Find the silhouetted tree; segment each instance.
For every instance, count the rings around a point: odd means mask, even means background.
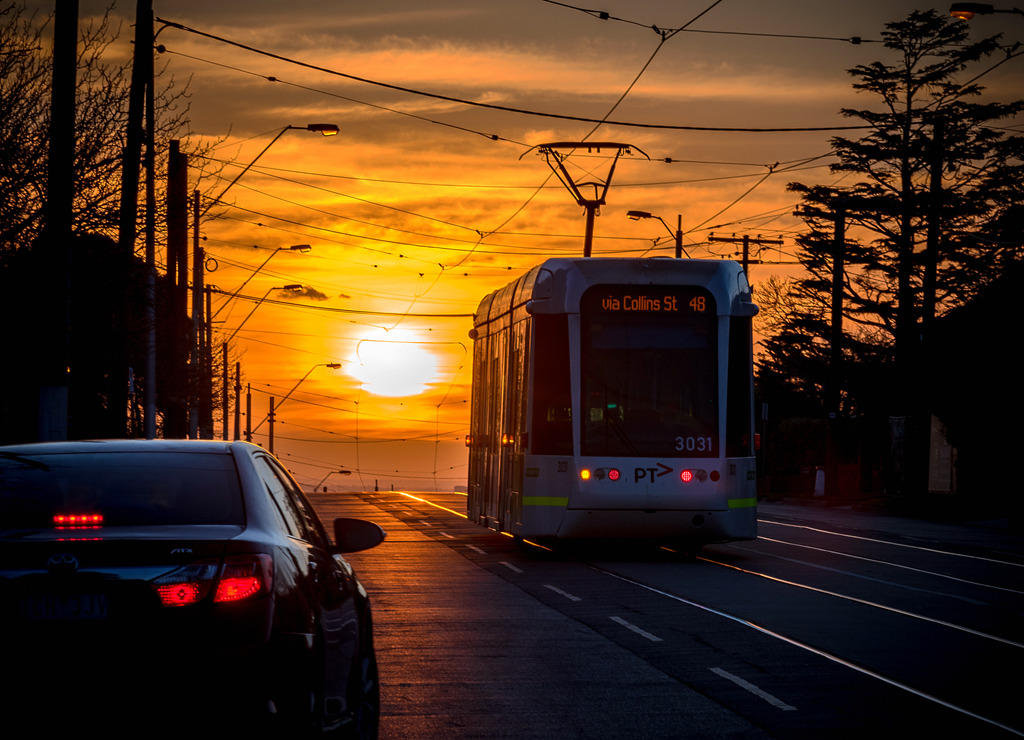
[[[26,13],[22,3],[10,2],[0,5],[0,129],[0,256],[31,244],[40,234],[46,197],[52,63],[50,18]],[[101,234],[116,237],[121,176],[121,159],[126,131],[131,61],[111,62],[108,50],[121,31],[112,25],[109,14],[96,21],[81,26],[78,48],[74,171],[68,174],[74,182],[72,229],[75,234]],[[168,77],[156,91],[157,124],[154,133],[158,151],[165,152],[171,138],[184,138],[188,131],[188,92]],[[158,185],[162,187],[163,177],[157,177]]]
[[[6,440],[33,440],[34,410],[26,407],[25,394],[39,380],[33,364],[38,348],[57,339],[48,335],[54,322],[40,320],[49,304],[71,297],[69,433],[76,436],[123,434],[126,408],[108,408],[111,423],[105,430],[97,422],[97,409],[109,407],[111,383],[126,384],[125,372],[112,370],[105,359],[118,352],[136,354],[130,358],[138,388],[148,381],[158,383],[158,415],[167,400],[160,393],[159,379],[146,379],[141,374],[145,364],[137,353],[144,344],[140,320],[147,313],[139,293],[144,278],[140,272],[141,239],[135,257],[117,257],[108,251],[109,239],[118,236],[122,157],[125,145],[132,61],[110,51],[121,30],[114,26],[109,13],[98,20],[80,24],[77,50],[75,149],[73,169],[65,175],[73,182],[71,275],[55,275],[45,250],[40,248],[48,186],[50,106],[53,79],[51,17],[26,12],[23,2],[0,2],[0,307],[15,327],[8,335],[22,351],[0,373],[3,387],[20,389],[18,394],[0,401],[0,423]],[[171,78],[158,74],[155,95],[157,118],[154,130],[158,167],[163,167],[171,138],[185,139],[188,132],[188,93]],[[175,314],[169,300],[157,306],[158,337],[182,332],[181,323],[187,317]],[[166,201],[162,194],[166,179],[160,171],[156,175],[158,210]],[[113,316],[112,293],[131,317]],[[187,371],[180,366],[168,369],[166,361],[157,367],[180,375]],[[145,222],[145,199],[140,197],[139,226]],[[163,278],[157,290],[162,301]]]
[[[763,384],[811,394],[820,404],[829,369],[831,289],[834,260],[835,207],[841,202],[846,214],[843,292],[843,373],[839,378],[842,411],[847,414],[879,413],[916,417],[924,425],[929,403],[922,397],[925,350],[932,317],[971,301],[1022,252],[1020,236],[1006,238],[1012,224],[1020,224],[1019,205],[1024,197],[1024,137],[1008,135],[998,122],[1024,111],[1024,101],[979,102],[980,80],[987,70],[978,63],[1000,52],[998,36],[971,43],[966,25],[931,11],[911,13],[906,20],[889,24],[882,39],[896,59],[852,68],[855,89],[874,96],[875,108],[843,109],[844,116],[864,122],[868,133],[859,139],[834,137],[835,173],[847,175],[851,185],[831,186],[790,183],[790,189],[802,196],[802,213],[809,231],[797,240],[806,274],[781,291],[789,308],[765,344],[766,357],[760,371]]]

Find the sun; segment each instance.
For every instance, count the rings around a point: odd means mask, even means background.
[[[410,332],[403,334],[383,333],[361,339],[357,344],[352,363],[348,366],[350,374],[362,383],[363,389],[374,395],[390,397],[404,397],[417,395],[424,392],[437,375],[437,360],[433,353],[427,349],[424,342],[419,340]]]

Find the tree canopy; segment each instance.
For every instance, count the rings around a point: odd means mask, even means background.
[[[1024,191],[1024,137],[1010,134],[999,123],[1024,111],[1024,99],[1005,103],[979,101],[985,69],[978,64],[1001,52],[997,36],[970,43],[966,25],[926,10],[887,26],[883,43],[894,52],[895,62],[878,62],[849,69],[856,89],[873,96],[876,107],[842,110],[843,115],[863,121],[872,128],[861,139],[833,138],[832,145],[838,161],[831,169],[848,185],[789,184],[802,200],[801,212],[809,230],[798,239],[800,261],[808,273],[784,290],[788,308],[768,344],[767,371],[781,372],[805,390],[815,388],[820,396],[831,342],[831,288],[835,268],[842,267],[843,359],[850,372],[842,380],[844,410],[855,413],[877,401],[877,393],[859,388],[857,375],[869,366],[913,377],[923,328],[933,317],[975,299],[989,282],[1021,257],[1021,213]],[[846,236],[837,262],[835,239],[837,215],[845,214]],[[1007,52],[1008,59],[1022,52]]]
[[[822,417],[828,410],[844,415],[925,416],[938,407],[927,394],[940,337],[935,319],[977,300],[999,276],[1020,263],[1024,252],[1024,138],[1006,123],[1024,111],[1024,100],[998,102],[984,99],[983,77],[994,68],[1017,59],[1024,52],[1001,48],[999,35],[971,42],[967,25],[929,10],[913,12],[904,20],[887,25],[883,38],[889,59],[849,69],[854,88],[872,99],[868,106],[841,110],[843,115],[869,125],[869,132],[859,139],[833,138],[835,185],[791,183],[788,188],[802,199],[800,211],[808,230],[797,239],[804,276],[758,296],[774,319],[758,378],[762,392],[804,414],[810,405]],[[841,314],[832,314],[834,285],[841,300]],[[837,400],[835,409],[827,408],[830,384]]]

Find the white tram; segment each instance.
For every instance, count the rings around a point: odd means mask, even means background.
[[[752,317],[757,313],[745,274],[737,262],[712,260],[555,258],[538,265],[517,280],[483,298],[474,317],[474,348],[467,513],[471,521],[521,538],[665,538],[696,545],[756,537],[756,492],[752,397]]]

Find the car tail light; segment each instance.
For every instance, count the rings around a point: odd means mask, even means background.
[[[185,606],[197,603],[202,598],[203,590],[201,583],[191,582],[182,582],[184,583],[167,584],[156,587],[157,593],[160,598],[161,602],[164,606]]]
[[[272,588],[273,562],[270,554],[261,554],[229,556],[220,564],[213,561],[204,561],[185,566],[155,580],[151,583],[162,605],[169,607],[179,607],[197,604],[213,592],[213,602],[218,603],[238,601],[270,592]]]
[[[239,601],[271,590],[273,569],[271,556],[267,554],[254,554],[256,555],[230,557],[225,560],[214,598],[215,602]]]

